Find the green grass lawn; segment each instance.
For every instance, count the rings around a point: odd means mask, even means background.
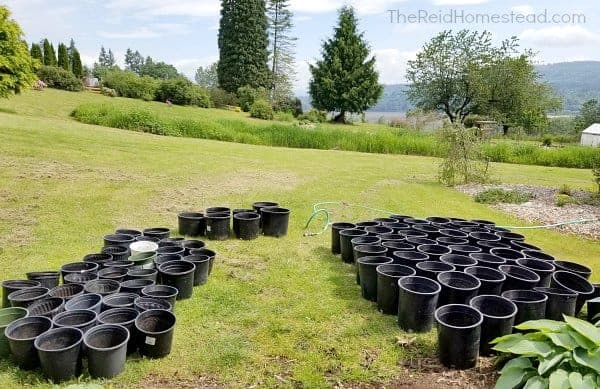
[[[56,269],[63,263],[80,260],[85,254],[99,251],[103,235],[119,227],[176,226],[176,212],[218,205],[245,207],[258,200],[278,201],[293,210],[289,234],[285,239],[262,238],[251,242],[208,242],[219,254],[208,285],[195,289],[193,298],[176,304],[177,324],[172,354],[163,360],[129,360],[124,373],[109,382],[119,386],[144,386],[148,379],[174,385],[183,380],[198,383],[213,381],[224,385],[294,386],[317,387],[343,383],[382,383],[403,378],[399,363],[415,354],[435,356],[435,333],[418,336],[416,351],[405,351],[396,345],[396,336],[403,336],[392,317],[378,314],[373,304],[361,299],[352,268],[329,253],[329,233],[316,237],[303,237],[302,229],[316,201],[346,201],[418,216],[442,215],[490,219],[502,224],[517,224],[521,222],[436,183],[437,160],[432,158],[267,147],[185,138],[173,138],[81,124],[67,117],[76,104],[104,99],[100,96],[46,91],[39,94],[31,93],[0,103],[0,262],[4,279],[22,278],[27,271]],[[592,279],[600,282],[600,246],[597,242],[547,231],[525,231],[528,240],[560,258],[575,260],[595,269]],[[569,184],[572,188],[591,187],[590,170],[584,170],[495,164],[496,176],[504,182],[549,185]],[[0,387],[7,388],[25,385],[49,386],[40,374],[20,371],[9,362],[0,361]],[[335,208],[335,220],[360,220],[382,215],[349,208]],[[84,375],[83,382],[95,382]],[[168,109],[156,103],[156,109]]]

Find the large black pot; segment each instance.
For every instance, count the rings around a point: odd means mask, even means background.
[[[8,342],[12,356],[19,367],[23,369],[30,370],[39,366],[39,359],[34,345],[34,341],[38,336],[52,328],[52,320],[46,317],[41,317],[25,317],[14,321],[7,326],[4,333]]]
[[[586,279],[577,274],[565,271],[556,271],[552,276],[550,287],[557,287],[567,289],[576,292],[578,296],[577,299],[575,311],[575,315],[578,315],[586,301],[594,294],[594,286]]]
[[[495,255],[487,253],[473,253],[468,256],[474,259],[477,261],[477,265],[491,268],[498,269],[502,265],[506,264],[506,260]]]
[[[230,226],[231,218],[230,214],[218,213],[212,213],[205,216],[206,220],[206,235],[208,239],[213,240],[218,240],[222,241],[228,239],[230,234]]]
[[[90,272],[86,273],[70,273],[64,276],[64,285],[77,284],[83,286],[89,281],[98,279],[98,274],[95,272]]]
[[[438,274],[437,279],[442,288],[438,302],[439,306],[450,304],[468,304],[471,299],[476,296],[481,285],[481,282],[475,276],[459,271],[450,271]]]
[[[563,315],[571,316],[575,316],[576,305],[577,301],[577,293],[567,289],[561,288],[539,287],[535,287],[534,290],[541,293],[545,294],[548,298],[546,305],[545,313],[544,317],[547,319],[561,321],[563,320]]]
[[[152,281],[156,282],[157,280],[157,274],[158,274],[157,270],[153,269],[128,269],[126,280],[143,279],[151,280]]]
[[[126,276],[127,276],[128,268],[120,267],[106,267],[98,272],[99,279],[103,279],[114,280],[118,282],[123,282]]]
[[[475,245],[481,248],[483,253],[489,253],[493,249],[498,249],[502,248],[506,249],[510,249],[511,247],[510,245],[499,242],[489,241],[477,241]]]
[[[79,329],[72,327],[63,327],[49,330],[38,336],[34,341],[34,345],[38,353],[42,370],[45,376],[51,379],[53,382],[58,383],[80,375],[82,370],[82,354],[81,349],[83,337],[83,333]]]
[[[102,295],[93,293],[77,296],[70,300],[65,304],[65,311],[86,310],[91,310],[97,313],[101,312]]]
[[[89,330],[84,336],[84,343],[87,348],[88,362],[88,367],[90,374],[93,378],[111,378],[121,373],[125,364],[127,352],[127,345],[130,338],[129,331],[123,326],[112,324],[101,324]]]
[[[65,302],[62,298],[58,297],[47,297],[42,299],[37,300],[33,303],[27,307],[30,316],[41,316],[46,317],[52,319],[56,315],[64,311]]]
[[[391,256],[394,264],[404,265],[416,269],[416,265],[420,262],[427,261],[429,260],[429,256],[421,252],[413,251],[394,251]],[[389,250],[387,256],[389,256]]]
[[[178,214],[178,230],[181,235],[194,237],[199,236],[204,236],[206,232],[206,224],[203,213],[195,212],[183,212]]]
[[[554,257],[548,254],[538,250],[526,249],[522,249],[521,251],[527,258],[531,258],[550,262],[555,261]]]
[[[398,324],[404,331],[411,332],[428,332],[432,329],[434,321],[434,313],[437,305],[441,287],[437,282],[425,277],[413,276],[402,277],[398,281]]]
[[[135,319],[139,316],[139,312],[133,308],[115,308],[104,311],[98,316],[98,322],[102,324],[113,324],[123,326],[129,331],[130,337],[127,348],[127,353],[130,354],[137,351],[138,340],[139,336],[136,328],[135,327]]]
[[[341,254],[340,237],[340,232],[345,229],[352,229],[356,227],[353,223],[343,222],[337,222],[332,224],[331,235],[331,250],[333,254]]]
[[[205,248],[200,249],[196,249],[190,250],[190,255],[205,255],[209,257],[209,259],[210,257],[208,274],[210,275],[212,271],[214,263],[217,253],[214,251],[205,247]]]
[[[134,302],[134,307],[139,313],[149,310],[160,310],[173,311],[173,307],[167,300],[161,299],[157,299],[149,297],[138,297]]]
[[[379,265],[390,264],[393,259],[385,256],[364,256],[358,259],[358,267],[362,296],[362,297],[368,300],[376,302],[377,300],[377,293],[378,289],[377,282],[378,278],[376,269]]]
[[[142,234],[142,232],[138,230],[134,229],[124,228],[119,228],[115,230],[115,234],[121,234],[130,235],[135,237],[143,235]]]
[[[356,264],[356,281],[359,286],[360,284],[360,275],[359,270],[358,261],[361,257],[368,256],[385,256],[387,252],[386,248],[380,245],[376,244],[367,244],[361,245],[354,246],[354,260]]]
[[[27,308],[31,305],[36,301],[47,297],[49,291],[47,288],[39,287],[31,287],[17,290],[12,292],[8,295],[8,299],[12,307],[18,307]]]
[[[353,249],[353,251],[356,246],[365,245],[380,245],[381,243],[381,238],[380,238],[376,236],[372,236],[366,235],[367,236],[362,236],[356,237],[351,240],[351,242]]]
[[[536,273],[540,277],[540,281],[538,282],[537,286],[543,287],[547,287],[550,285],[551,277],[553,273],[556,269],[554,265],[550,262],[536,259],[528,258],[523,258],[516,261],[517,265],[530,270]]]
[[[152,358],[160,358],[168,355],[171,351],[172,341],[176,319],[172,312],[162,310],[148,310],[141,313],[135,320],[135,326],[140,335],[138,344],[140,355]]]
[[[104,311],[115,308],[131,308],[134,306],[134,302],[139,296],[138,294],[130,292],[121,292],[110,295],[102,297],[102,311]]]
[[[97,321],[97,312],[87,309],[77,309],[63,312],[55,316],[52,321],[55,327],[72,327],[76,328],[80,330],[84,333],[96,325]]]
[[[495,354],[490,342],[498,337],[511,334],[517,312],[517,306],[511,301],[503,297],[494,295],[481,295],[474,298],[470,301],[470,306],[478,310],[483,316],[483,321],[481,327],[480,350],[480,354],[484,356],[489,356]]]
[[[468,369],[476,366],[478,358],[480,345],[481,327],[483,320],[483,315],[476,309],[467,305],[459,304],[451,304],[442,306],[436,310],[435,315],[438,331],[438,353],[440,361],[445,367],[460,369]]]
[[[11,306],[10,302],[8,298],[8,295],[15,291],[27,288],[37,287],[41,287],[41,283],[39,281],[29,280],[6,280],[2,282],[2,308],[7,308]]]
[[[443,272],[452,271],[456,271],[455,267],[446,263],[435,261],[421,261],[416,264],[416,272],[417,276],[425,277],[433,280],[437,282],[437,275]]]
[[[261,217],[263,221],[262,228],[265,236],[280,237],[287,235],[288,228],[290,216],[290,210],[285,208],[277,207],[271,207],[267,208],[261,208]]]
[[[408,276],[412,276],[416,273],[414,269],[408,266],[393,264],[385,264],[376,267],[377,276],[377,306],[379,311],[385,314],[392,314],[397,315],[398,311],[398,280],[403,277]]]
[[[440,260],[440,256],[441,257],[451,252],[450,248],[446,246],[435,244],[426,244],[417,246],[417,251],[422,253],[428,255],[430,260],[435,261]]]
[[[498,248],[498,247],[490,250],[490,254],[496,255],[506,260],[507,264],[515,264],[517,259],[525,258],[525,255],[518,251],[512,249],[504,248]]]
[[[543,319],[545,315],[546,305],[548,298],[545,294],[532,290],[508,290],[502,293],[502,297],[509,299],[517,306],[518,310],[514,324],[515,326],[526,321]]]
[[[557,261],[552,262],[556,267],[557,270],[567,271],[578,275],[588,280],[590,278],[592,271],[589,267],[582,265],[578,263],[566,261]]]
[[[184,256],[189,255],[190,255],[191,250],[195,250],[200,249],[206,247],[206,243],[200,240],[185,240],[181,242],[181,244],[184,249]]]
[[[468,267],[475,266],[477,265],[477,261],[469,256],[456,254],[445,254],[440,257],[440,261],[447,264],[451,265],[455,267],[456,271],[463,271]]]
[[[399,251],[406,251],[415,252],[416,250],[416,246],[407,242],[403,241],[383,241],[382,240],[381,245],[387,248],[387,254],[385,255],[393,257],[393,253]]]
[[[130,235],[126,234],[110,234],[104,236],[104,246],[117,246],[129,249],[129,245],[135,241],[135,236]]]
[[[51,289],[58,286],[60,277],[60,272],[50,271],[46,271],[42,272],[30,272],[26,273],[27,279],[32,281],[36,281],[40,283],[39,287],[40,286],[45,287]]]
[[[261,217],[258,213],[252,212],[242,212],[240,213],[234,213],[233,218],[233,230],[236,238],[244,240],[252,240],[257,239],[260,233],[260,221]]]
[[[154,237],[160,239],[162,239],[169,238],[171,231],[169,228],[161,227],[153,227],[151,228],[147,228],[143,230],[143,235],[146,236]]]
[[[499,265],[499,271],[503,273],[506,277],[503,287],[503,291],[522,289],[531,289],[539,285],[540,277],[535,272],[517,265]]]
[[[94,273],[98,271],[99,267],[98,263],[90,262],[76,262],[72,263],[69,263],[61,266],[60,270],[64,281],[65,275],[72,273]]]
[[[162,246],[158,248],[156,252],[158,256],[165,255],[171,255],[175,254],[183,256],[185,255],[185,249],[183,246],[179,245],[170,245],[168,246]]]
[[[27,316],[28,312],[26,308],[18,307],[14,307],[10,308],[6,308],[0,309],[0,359],[5,358],[10,354],[10,350],[7,338],[5,336],[5,331],[6,327],[16,320]]]
[[[98,294],[104,296],[120,292],[120,282],[110,279],[98,279],[87,282],[84,286],[84,289],[87,294]]]
[[[112,260],[116,261],[119,260],[126,260],[129,255],[129,249],[125,247],[117,246],[106,246],[101,249],[101,253],[109,254],[112,256]]]
[[[500,295],[504,281],[506,280],[506,276],[498,270],[492,268],[481,266],[473,266],[465,269],[464,270],[465,273],[472,275],[479,279],[481,283],[478,293],[478,295]]]
[[[366,236],[367,232],[363,230],[355,228],[356,229],[349,229],[341,230],[339,234],[340,236],[340,249],[342,261],[349,263],[354,263],[354,258],[353,247],[351,241],[354,238],[360,236]]]
[[[161,281],[163,284],[175,287],[179,292],[177,298],[179,300],[190,298],[192,296],[195,271],[195,265],[191,262],[183,260],[179,261],[172,261],[164,263],[158,268]]]
[[[184,257],[184,260],[191,262],[195,265],[194,280],[194,286],[203,285],[207,282],[209,275],[210,256],[205,255],[201,255],[195,254]]]
[[[133,280],[129,280],[121,282],[120,292],[125,293],[129,293],[134,294],[139,296],[141,295],[141,291],[144,287],[155,284],[155,282],[151,280],[147,279],[135,279]]]
[[[99,269],[103,268],[105,263],[114,260],[113,255],[109,253],[91,253],[93,254],[88,254],[83,257],[83,262],[91,262],[95,263],[99,265]]]
[[[170,303],[173,308],[177,298],[178,292],[177,288],[171,286],[165,285],[151,285],[153,286],[148,286],[142,289],[142,296],[148,297],[156,299],[161,299],[166,301]]]

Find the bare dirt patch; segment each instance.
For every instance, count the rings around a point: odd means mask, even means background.
[[[600,217],[600,206],[581,204],[568,204],[561,207],[556,205],[556,197],[559,189],[529,185],[487,185],[470,184],[455,187],[458,191],[473,196],[486,190],[496,188],[507,190],[517,190],[533,194],[533,200],[520,204],[508,204],[502,203],[490,206],[531,223],[545,225],[583,219],[596,218]],[[569,233],[593,239],[600,239],[600,222],[582,224],[573,224],[551,228],[560,232]],[[575,200],[581,199],[587,194],[583,191],[573,189],[572,196]]]

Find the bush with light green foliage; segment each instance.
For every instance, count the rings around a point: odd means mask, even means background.
[[[45,83],[48,87],[68,91],[83,91],[83,83],[71,72],[55,66],[41,66],[37,72],[39,79]]]
[[[156,90],[159,84],[158,81],[148,76],[143,76],[141,77],[134,73],[129,71],[113,70],[108,72],[102,80],[102,86],[108,88],[113,89],[117,92],[119,96],[150,101],[154,100]]]
[[[163,102],[169,101],[174,104],[179,105],[193,105],[205,108],[210,108],[210,98],[206,90],[194,84],[190,81],[182,77],[178,77],[161,81],[155,93],[155,100]]]
[[[506,203],[513,204],[520,204],[528,201],[532,199],[533,195],[530,193],[517,190],[506,190],[499,188],[492,188],[481,192],[474,197],[474,201],[479,203],[490,204]]]
[[[256,100],[261,99],[268,100],[268,94],[266,89],[262,87],[256,88],[249,86],[243,86],[238,89],[237,94],[240,106],[244,112],[249,112],[251,107]]]
[[[308,111],[303,113],[298,116],[298,120],[302,122],[318,123],[322,123],[327,121],[327,113],[316,109],[312,109]]]
[[[251,105],[250,110],[250,117],[266,120],[273,120],[274,116],[274,112],[270,102],[264,99],[258,99]]]

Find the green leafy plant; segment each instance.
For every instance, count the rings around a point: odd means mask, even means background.
[[[539,388],[571,388],[575,389],[594,388],[600,386],[600,329],[588,322],[572,317],[564,316],[564,322],[543,319],[525,322],[515,327],[528,333],[516,333],[495,339],[493,349],[499,352],[503,356],[511,358],[500,371],[500,377],[496,384],[496,389],[503,389],[524,388],[528,389]]]
[[[562,195],[572,196],[572,189],[569,185],[565,184],[564,184],[560,186],[558,193]]]
[[[466,129],[458,125],[447,125],[442,128],[439,134],[441,143],[447,147],[447,156],[442,162],[439,167],[439,181],[448,186],[453,186],[457,184],[475,183],[482,183],[489,180],[489,163],[486,159],[481,150],[481,143],[475,133],[472,129]]]
[[[250,116],[256,118],[266,120],[273,120],[274,116],[274,112],[272,107],[270,103],[266,100],[262,99],[258,99],[251,105],[250,110]]]
[[[79,91],[83,90],[83,83],[71,72],[55,66],[41,66],[37,72],[39,79],[43,81],[48,87],[58,89],[69,91]]]
[[[552,146],[553,140],[553,136],[550,134],[544,134],[542,138],[542,144],[543,146],[548,147]]]
[[[474,198],[475,202],[487,204],[509,203],[514,204],[520,204],[528,201],[532,199],[533,195],[530,193],[517,190],[506,190],[499,188],[492,188],[479,193]]]
[[[569,204],[573,204],[577,202],[574,199],[568,195],[564,194],[559,194],[556,196],[556,200],[555,205],[559,207],[562,207]]]
[[[312,109],[299,115],[298,118],[301,122],[320,123],[326,122],[327,120],[327,114],[325,111],[321,111],[316,109]]]

